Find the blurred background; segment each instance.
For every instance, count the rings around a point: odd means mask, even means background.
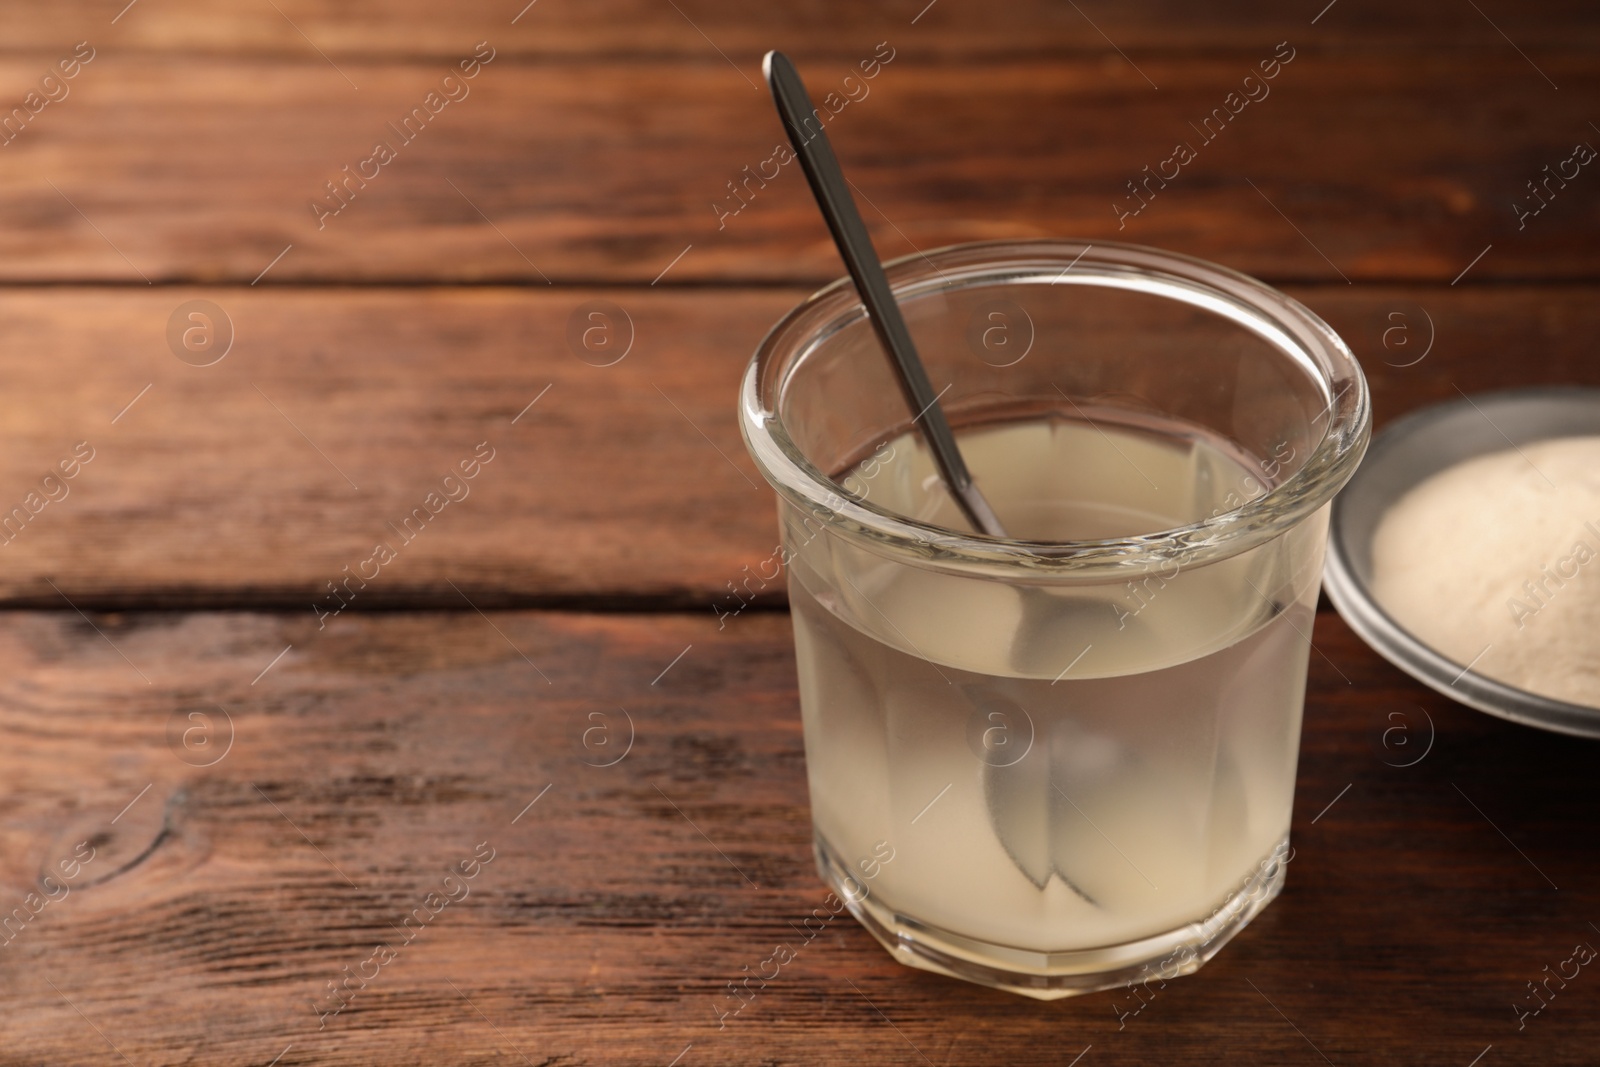
[[[1596,141],[1596,19],[1583,3],[1393,5],[1341,0],[1316,11],[1278,4],[798,4],[761,6],[636,2],[330,4],[272,0],[226,5],[139,0],[13,7],[0,14],[5,143],[0,148],[0,294],[7,405],[0,482],[19,490],[81,438],[104,451],[42,535],[11,543],[0,589],[11,604],[58,603],[43,577],[97,602],[153,596],[177,603],[301,602],[368,545],[362,515],[407,508],[416,464],[444,465],[550,385],[519,441],[525,474],[480,487],[496,519],[416,547],[403,578],[370,597],[453,596],[443,578],[501,601],[624,593],[699,602],[772,540],[771,511],[738,439],[732,406],[737,375],[767,326],[799,296],[841,272],[797,169],[773,161],[782,136],[759,73],[764,49],[786,48],[832,115],[828,127],[884,257],[982,238],[1067,236],[1146,243],[1205,257],[1286,287],[1340,330],[1370,372],[1379,423],[1418,403],[1496,386],[1581,380],[1595,316],[1597,178],[1571,160],[1577,144]],[[234,339],[225,359],[201,371],[172,356],[167,329],[180,304],[203,297],[225,312]],[[55,66],[78,49],[94,56],[65,79]],[[599,321],[575,310],[601,298],[612,307]],[[108,421],[148,384],[151,390],[113,427]]]

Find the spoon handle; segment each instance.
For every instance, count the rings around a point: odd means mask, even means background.
[[[765,56],[764,71],[787,134],[837,246],[867,310],[879,342],[890,356],[905,399],[917,416],[941,476],[964,515],[978,531],[996,537],[1008,536],[972,478],[920,359],[816,111],[793,64],[781,53],[773,50]]]

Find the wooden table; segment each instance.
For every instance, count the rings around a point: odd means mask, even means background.
[[[790,629],[778,590],[721,627],[711,605],[776,540],[772,501],[740,445],[732,403],[738,372],[769,322],[840,268],[794,170],[749,184],[781,137],[757,73],[765,47],[788,49],[817,93],[855,94],[829,127],[885,255],[963,240],[1056,234],[1137,241],[1211,258],[1278,283],[1331,321],[1365,361],[1379,422],[1461,392],[1554,381],[1598,384],[1600,173],[1528,189],[1600,135],[1600,16],[1582,1],[1192,5],[817,1],[754,12],[724,0],[398,1],[61,0],[0,9],[0,326],[3,396],[0,664],[0,1064],[1317,1064],[1594,1064],[1600,1044],[1600,976],[1581,970],[1520,1025],[1514,1005],[1600,931],[1595,745],[1492,721],[1430,693],[1378,659],[1328,610],[1317,620],[1288,888],[1213,964],[1141,1001],[1127,990],[1044,1005],[902,969],[850,920],[834,922],[725,1026],[713,1009],[825,896],[813,869]],[[630,350],[612,366],[568,339],[602,300]],[[1180,140],[1199,146],[1176,179],[1128,193]],[[1262,61],[1287,55],[1262,99],[1228,103]],[[340,1013],[329,987],[361,974]]]

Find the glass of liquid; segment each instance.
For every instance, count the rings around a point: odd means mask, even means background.
[[[750,452],[778,495],[818,867],[841,901],[903,963],[1043,999],[1193,972],[1282,889],[1307,670],[1331,497],[1353,473],[1370,436],[1367,385],[1349,348],[1306,307],[1253,279],[1188,257],[1135,246],[1050,241],[961,245],[890,264],[889,278],[972,474],[1007,530],[1006,540],[973,533],[943,485],[849,280],[840,280],[793,309],[766,337],[741,383],[741,423]]]

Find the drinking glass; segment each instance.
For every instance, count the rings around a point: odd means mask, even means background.
[[[853,286],[843,278],[796,306],[764,339],[741,382],[740,417],[747,446],[776,493],[795,640],[816,858],[821,875],[861,923],[902,963],[1043,999],[1194,972],[1279,893],[1284,881],[1307,663],[1332,496],[1354,472],[1370,435],[1367,385],[1349,348],[1306,307],[1254,279],[1186,256],[1131,245],[1042,241],[955,246],[890,263],[888,277],[973,475],[1009,531],[1005,540],[971,533],[939,480]]]

